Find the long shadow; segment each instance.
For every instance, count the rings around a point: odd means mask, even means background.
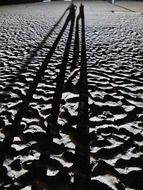
[[[29,55],[23,63],[21,67],[17,70],[17,74],[15,74],[15,78],[14,76],[6,87],[5,89],[6,93],[9,93],[9,90],[12,84],[16,82],[17,78],[18,80],[19,78],[20,77],[22,72],[26,69],[27,69],[27,67],[31,62],[33,59],[37,54],[40,49],[41,49],[48,39],[52,34],[53,32],[57,27],[66,14],[69,9],[70,11],[71,3],[64,12],[59,19],[50,30],[45,36],[35,49],[33,49],[30,53],[30,57]]]
[[[75,6],[73,5],[72,4],[71,9],[70,15],[71,21],[70,29],[69,31],[68,38],[66,44],[63,58],[62,63],[60,69],[60,71],[57,77],[56,89],[54,94],[53,99],[52,105],[51,114],[48,120],[47,134],[48,133],[49,133],[51,138],[58,133],[57,121],[59,113],[59,111],[61,100],[62,94],[64,87],[64,82],[66,70],[66,68],[68,60],[70,49],[72,38],[74,28],[75,16]]]
[[[86,52],[85,33],[85,29],[84,12],[84,7],[81,3],[80,9],[81,25],[81,67],[79,83],[79,100],[78,117],[77,130],[76,128],[77,135],[76,133],[77,142],[75,152],[75,169],[76,171],[74,175],[74,189],[77,190],[85,190],[89,189],[90,175],[90,163],[89,136],[89,132],[88,119],[89,121],[88,114],[88,94],[87,75],[87,71]]]
[[[30,86],[25,97],[18,110],[14,120],[12,124],[12,126],[10,126],[10,132],[11,132],[9,137],[5,137],[5,138],[1,146],[4,150],[4,154],[6,155],[9,151],[11,147],[13,140],[14,137],[22,130],[20,127],[20,123],[22,119],[26,109],[32,99],[32,97],[36,90],[38,84],[43,76],[49,62],[59,42],[69,23],[71,20],[71,26],[68,40],[66,46],[63,61],[63,65],[61,71],[61,75],[63,75],[64,71],[64,65],[65,65],[68,58],[68,53],[70,46],[70,41],[72,37],[73,24],[74,20],[73,18],[75,14],[74,10],[73,9],[74,5],[71,5],[69,15],[68,15],[64,24],[61,30],[53,44],[53,45],[50,50],[37,73]],[[5,156],[0,158],[0,164],[3,164],[4,159],[5,161]],[[58,87],[56,88],[60,89],[59,88],[61,80],[59,76],[58,79],[59,82],[56,84],[59,84]]]
[[[14,121],[13,126],[18,127],[22,118],[24,112],[29,103],[32,99],[32,97],[35,92],[38,85],[41,80],[41,79],[43,76],[48,64],[49,63],[52,56],[55,51],[56,48],[61,38],[71,19],[71,15],[72,7],[70,8],[70,12],[67,18],[63,27],[58,36],[54,42],[52,47],[46,57],[40,68],[37,73],[33,80],[33,81],[30,86],[24,99],[21,105],[21,110],[20,108],[16,116]],[[65,54],[64,56],[66,57]]]
[[[73,54],[71,66],[70,71],[71,71],[71,75],[68,79],[64,86],[64,91],[69,91],[70,89],[70,91],[75,93],[77,92],[76,85],[75,87],[72,83],[72,79],[73,80],[78,71],[73,71],[76,69],[79,62],[79,24],[80,14],[79,14],[76,19],[75,35],[74,42]]]
[[[78,62],[79,58],[79,21],[80,15],[78,15],[76,21],[76,29],[75,34],[74,49],[73,56],[73,60],[71,64],[71,70],[70,68],[71,72],[75,69],[75,68]]]

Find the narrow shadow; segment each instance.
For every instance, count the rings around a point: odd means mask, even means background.
[[[15,73],[15,75],[11,80],[7,86],[5,88],[5,93],[3,94],[8,94],[11,89],[12,84],[16,82],[20,78],[22,73],[23,73],[24,70],[25,72],[29,64],[31,64],[31,62],[33,59],[37,54],[40,49],[41,49],[48,39],[52,34],[53,32],[57,27],[66,14],[69,9],[70,11],[71,3],[70,6],[67,8],[59,19],[50,30],[45,36],[36,48],[31,51],[27,58],[23,61],[22,66],[17,69],[17,73]]]
[[[85,30],[84,11],[84,7],[81,3],[80,9],[81,27],[81,62],[79,85],[79,101],[78,116],[77,131],[76,135],[77,141],[75,152],[75,164],[74,183],[74,189],[77,190],[85,190],[89,189],[90,175],[90,163],[89,136],[89,132],[88,119],[89,121],[88,114],[88,95],[87,76],[87,70],[86,51],[85,34]]]
[[[72,5],[70,11],[69,19],[71,20],[71,23],[69,32],[68,37],[65,48],[63,58],[60,69],[60,71],[57,77],[56,89],[54,94],[53,99],[51,113],[50,118],[49,116],[47,131],[50,134],[51,138],[56,134],[57,134],[58,130],[57,125],[57,121],[59,113],[59,111],[61,100],[63,90],[64,86],[64,81],[65,77],[66,69],[67,64],[70,50],[72,38],[74,28],[75,16],[75,7],[76,6]]]
[[[5,159],[6,154],[10,151],[12,142],[13,142],[13,138],[20,132],[22,131],[21,126],[20,128],[20,123],[27,108],[32,98],[32,97],[36,90],[38,84],[41,80],[41,79],[44,74],[46,68],[59,42],[68,25],[70,21],[74,22],[72,20],[73,14],[73,4],[70,8],[70,11],[62,28],[60,32],[54,42],[52,47],[51,48],[42,64],[29,88],[25,97],[18,110],[14,120],[12,124],[12,126],[10,126],[11,132],[9,137],[5,137],[5,138],[2,144],[1,142],[1,146],[4,150],[5,149],[4,156],[0,158],[0,163],[3,164],[3,162]],[[70,45],[66,45],[66,50],[64,55],[63,64],[64,65],[67,60],[68,56],[67,55],[69,50]],[[73,24],[72,25],[71,30],[69,34],[69,38],[67,44],[70,42],[70,38],[72,37]]]
[[[59,34],[53,44],[53,45],[50,50],[46,57],[37,73],[32,82],[30,85],[30,86],[25,97],[17,114],[14,121],[13,126],[15,126],[16,129],[19,125],[22,118],[23,114],[29,103],[32,99],[32,97],[35,92],[38,85],[41,80],[41,79],[43,76],[48,64],[49,63],[52,56],[55,51],[56,48],[61,38],[71,19],[71,12],[72,7],[70,8],[70,12]]]
[[[77,68],[79,61],[79,24],[80,14],[79,14],[76,19],[75,35],[74,40],[73,56],[72,58],[71,69],[70,67],[71,74],[64,86],[64,91],[69,91],[69,90],[74,93],[78,93],[78,91],[75,84],[74,86],[72,83],[72,81],[75,77],[79,71],[80,70],[74,70]]]

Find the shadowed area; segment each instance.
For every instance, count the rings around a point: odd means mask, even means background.
[[[143,115],[143,64],[143,57],[142,14],[128,10],[105,1],[84,1],[84,3],[58,1],[54,2],[35,3],[7,6],[0,6],[0,112],[0,189],[9,190],[93,190],[143,190],[143,185]]]
[[[0,5],[5,5],[14,4],[27,3],[41,2],[44,0],[0,0]]]

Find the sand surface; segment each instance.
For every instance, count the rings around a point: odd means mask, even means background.
[[[88,189],[113,190],[143,190],[143,85],[143,16],[112,5],[106,2],[83,2],[84,6],[85,26],[85,44],[82,28],[82,18],[79,19],[79,31],[76,36],[76,22],[74,25],[73,32],[71,27],[72,19],[67,25],[57,44],[51,54],[55,40],[60,33],[69,12],[69,10],[50,36],[49,33],[69,5],[69,2],[46,2],[42,3],[5,6],[0,6],[0,189],[9,190],[40,190],[44,189],[49,190],[63,190],[76,189],[74,178],[79,175],[82,179],[90,177],[90,185]],[[78,15],[80,2],[76,2],[77,7],[76,16]],[[79,161],[83,162],[78,168]],[[81,183],[77,181],[77,186]],[[81,158],[77,161],[78,156]]]

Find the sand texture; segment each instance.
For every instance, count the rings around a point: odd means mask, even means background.
[[[4,6],[0,7],[0,190],[95,190],[143,190],[143,67],[143,15],[113,6],[107,2],[84,2],[84,7],[80,7],[80,3],[76,1],[76,7],[66,10],[70,2],[47,2],[40,3]]]

